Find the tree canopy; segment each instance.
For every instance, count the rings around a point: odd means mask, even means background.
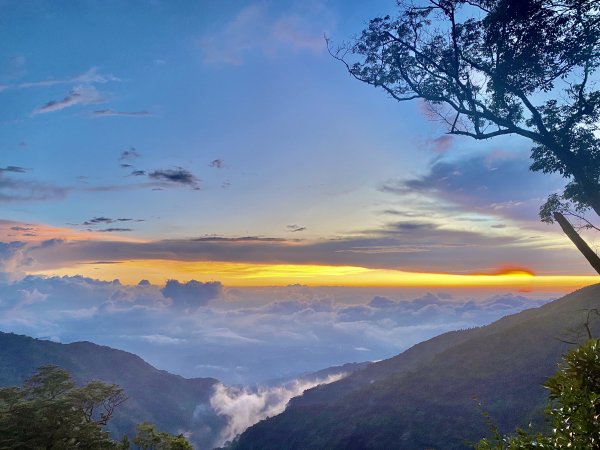
[[[133,442],[142,450],[193,450],[192,446],[182,434],[176,436],[168,433],[157,431],[153,425],[147,422],[138,425],[137,434]]]
[[[382,89],[398,101],[424,99],[436,116],[445,123],[449,134],[466,136],[481,140],[512,133],[533,141],[531,170],[562,175],[567,181],[562,194],[553,197],[541,210],[542,220],[554,221],[554,212],[580,215],[591,209],[600,216],[600,138],[597,133],[600,122],[600,92],[598,74],[600,63],[600,11],[597,0],[429,0],[413,3],[399,0],[399,14],[395,19],[389,16],[373,18],[357,40],[329,52],[345,64],[350,74],[359,80]]]
[[[127,400],[124,390],[116,385],[94,380],[82,387],[77,387],[68,372],[56,366],[43,366],[20,386],[0,388],[0,450],[72,450],[76,449],[97,450],[126,450],[131,447],[127,435],[119,442],[113,440],[103,428],[110,421],[116,409]],[[175,436],[165,432],[156,431],[152,424],[145,422],[139,426],[133,442],[142,450],[193,450],[192,446],[182,434]]]
[[[476,450],[559,449],[600,449],[600,340],[591,338],[587,343],[568,352],[560,369],[544,384],[549,391],[549,404],[545,412],[551,423],[552,433],[532,435],[522,430],[518,430],[515,436],[502,436],[494,429],[494,439],[482,439],[476,446]]]
[[[20,387],[0,388],[0,449],[47,449],[66,450],[80,448],[93,449],[115,449],[120,448],[102,428],[111,418],[116,408],[126,400],[123,390],[115,385],[109,385],[95,380],[82,387],[77,387],[67,372],[55,366],[44,366]]]

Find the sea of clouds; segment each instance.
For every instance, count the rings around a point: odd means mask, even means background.
[[[278,288],[226,288],[218,282],[181,282],[172,280],[160,286],[144,281],[132,286],[80,277],[50,277],[27,276],[17,281],[0,281],[0,330],[63,342],[86,340],[136,353],[155,366],[188,377],[215,377],[228,385],[262,383],[274,379],[288,378],[347,362],[372,361],[390,357],[419,342],[444,332],[487,324],[503,316],[545,303],[548,299],[533,295],[497,294],[475,297],[467,294],[459,296],[439,292],[433,293],[385,289],[313,288],[297,285]]]
[[[318,370],[351,362],[372,361],[391,357],[417,343],[447,331],[485,325],[503,316],[541,305],[550,300],[543,295],[485,294],[431,292],[415,290],[364,288],[315,288],[299,285],[265,288],[228,288],[217,282],[179,281],[171,280],[160,286],[142,280],[136,285],[124,285],[117,280],[106,282],[80,276],[46,277],[26,276],[20,279],[0,278],[0,331],[17,333],[62,342],[85,340],[133,352],[159,368],[188,377],[213,377],[219,379],[208,403],[197,406],[193,416],[199,430],[189,430],[192,438],[201,440],[203,446],[221,446],[260,420],[281,413],[292,398],[317,385],[336,381],[348,373],[342,370],[310,375]]]

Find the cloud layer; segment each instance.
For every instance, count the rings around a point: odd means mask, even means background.
[[[286,384],[272,387],[260,387],[254,390],[242,387],[228,387],[222,384],[216,385],[215,391],[210,400],[210,404],[215,413],[226,418],[227,422],[214,445],[220,446],[231,440],[248,428],[263,419],[279,414],[284,411],[288,403],[292,398],[302,394],[306,390],[316,386],[337,381],[344,377],[344,372],[321,379],[308,381],[304,380],[295,380]]]
[[[382,191],[403,195],[414,193],[431,195],[471,211],[477,211],[517,220],[536,220],[539,207],[547,195],[560,187],[562,182],[559,178],[541,174],[536,174],[529,171],[529,160],[522,155],[496,151],[486,155],[472,155],[456,159],[438,159],[433,162],[428,172],[418,178],[388,182],[381,187]]]
[[[226,288],[217,282],[209,283],[172,281],[163,286],[156,286],[144,281],[134,286],[123,285],[117,280],[106,282],[78,276],[48,278],[28,276],[17,281],[0,280],[0,329],[63,342],[87,340],[137,353],[154,365],[187,376],[213,376],[228,384],[256,382],[295,375],[349,362],[381,359],[394,355],[416,343],[446,331],[482,325],[505,315],[542,304],[545,300],[507,294],[481,298],[466,296],[456,298],[446,293],[415,295],[400,289],[368,289],[316,288],[293,286],[281,288]],[[20,245],[4,244],[0,249],[2,255],[28,263]]]

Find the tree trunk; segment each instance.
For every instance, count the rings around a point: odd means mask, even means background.
[[[567,236],[568,236],[578,249],[585,257],[594,269],[600,274],[600,258],[581,237],[564,216],[564,215],[559,212],[554,212],[554,218],[559,224]]]

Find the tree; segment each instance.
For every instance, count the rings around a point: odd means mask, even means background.
[[[509,134],[522,136],[533,142],[531,170],[562,175],[568,181],[562,193],[551,197],[541,209],[541,219],[547,222],[558,220],[571,239],[576,232],[564,216],[581,217],[590,210],[600,217],[600,139],[597,132],[600,121],[600,96],[597,73],[600,62],[600,11],[597,0],[424,0],[417,4],[398,1],[400,12],[396,19],[389,16],[374,18],[356,41],[329,52],[345,64],[350,74],[359,80],[382,89],[397,101],[424,100],[436,116],[447,125],[447,133],[482,140]],[[600,259],[583,241],[575,244],[600,274]]]
[[[600,448],[600,340],[591,338],[587,343],[567,353],[562,368],[545,383],[549,391],[549,404],[545,413],[551,421],[552,433],[532,435],[522,430],[518,430],[515,436],[503,436],[492,426],[493,440],[483,439],[475,446],[476,450],[557,449],[571,448],[576,450],[595,449]]]
[[[138,425],[137,431],[138,430],[136,437],[134,439],[134,443],[142,450],[193,450],[192,446],[182,434],[175,436],[168,433],[157,431],[153,425],[147,422]]]
[[[55,366],[50,365],[42,367],[20,387],[0,388],[0,449],[48,449],[64,450],[85,448],[90,450],[103,449],[121,449],[121,445],[114,442],[102,428],[112,417],[116,407],[122,404],[127,398],[122,389],[115,385],[108,385],[98,381],[93,381],[82,387],[77,387],[67,372]]]

